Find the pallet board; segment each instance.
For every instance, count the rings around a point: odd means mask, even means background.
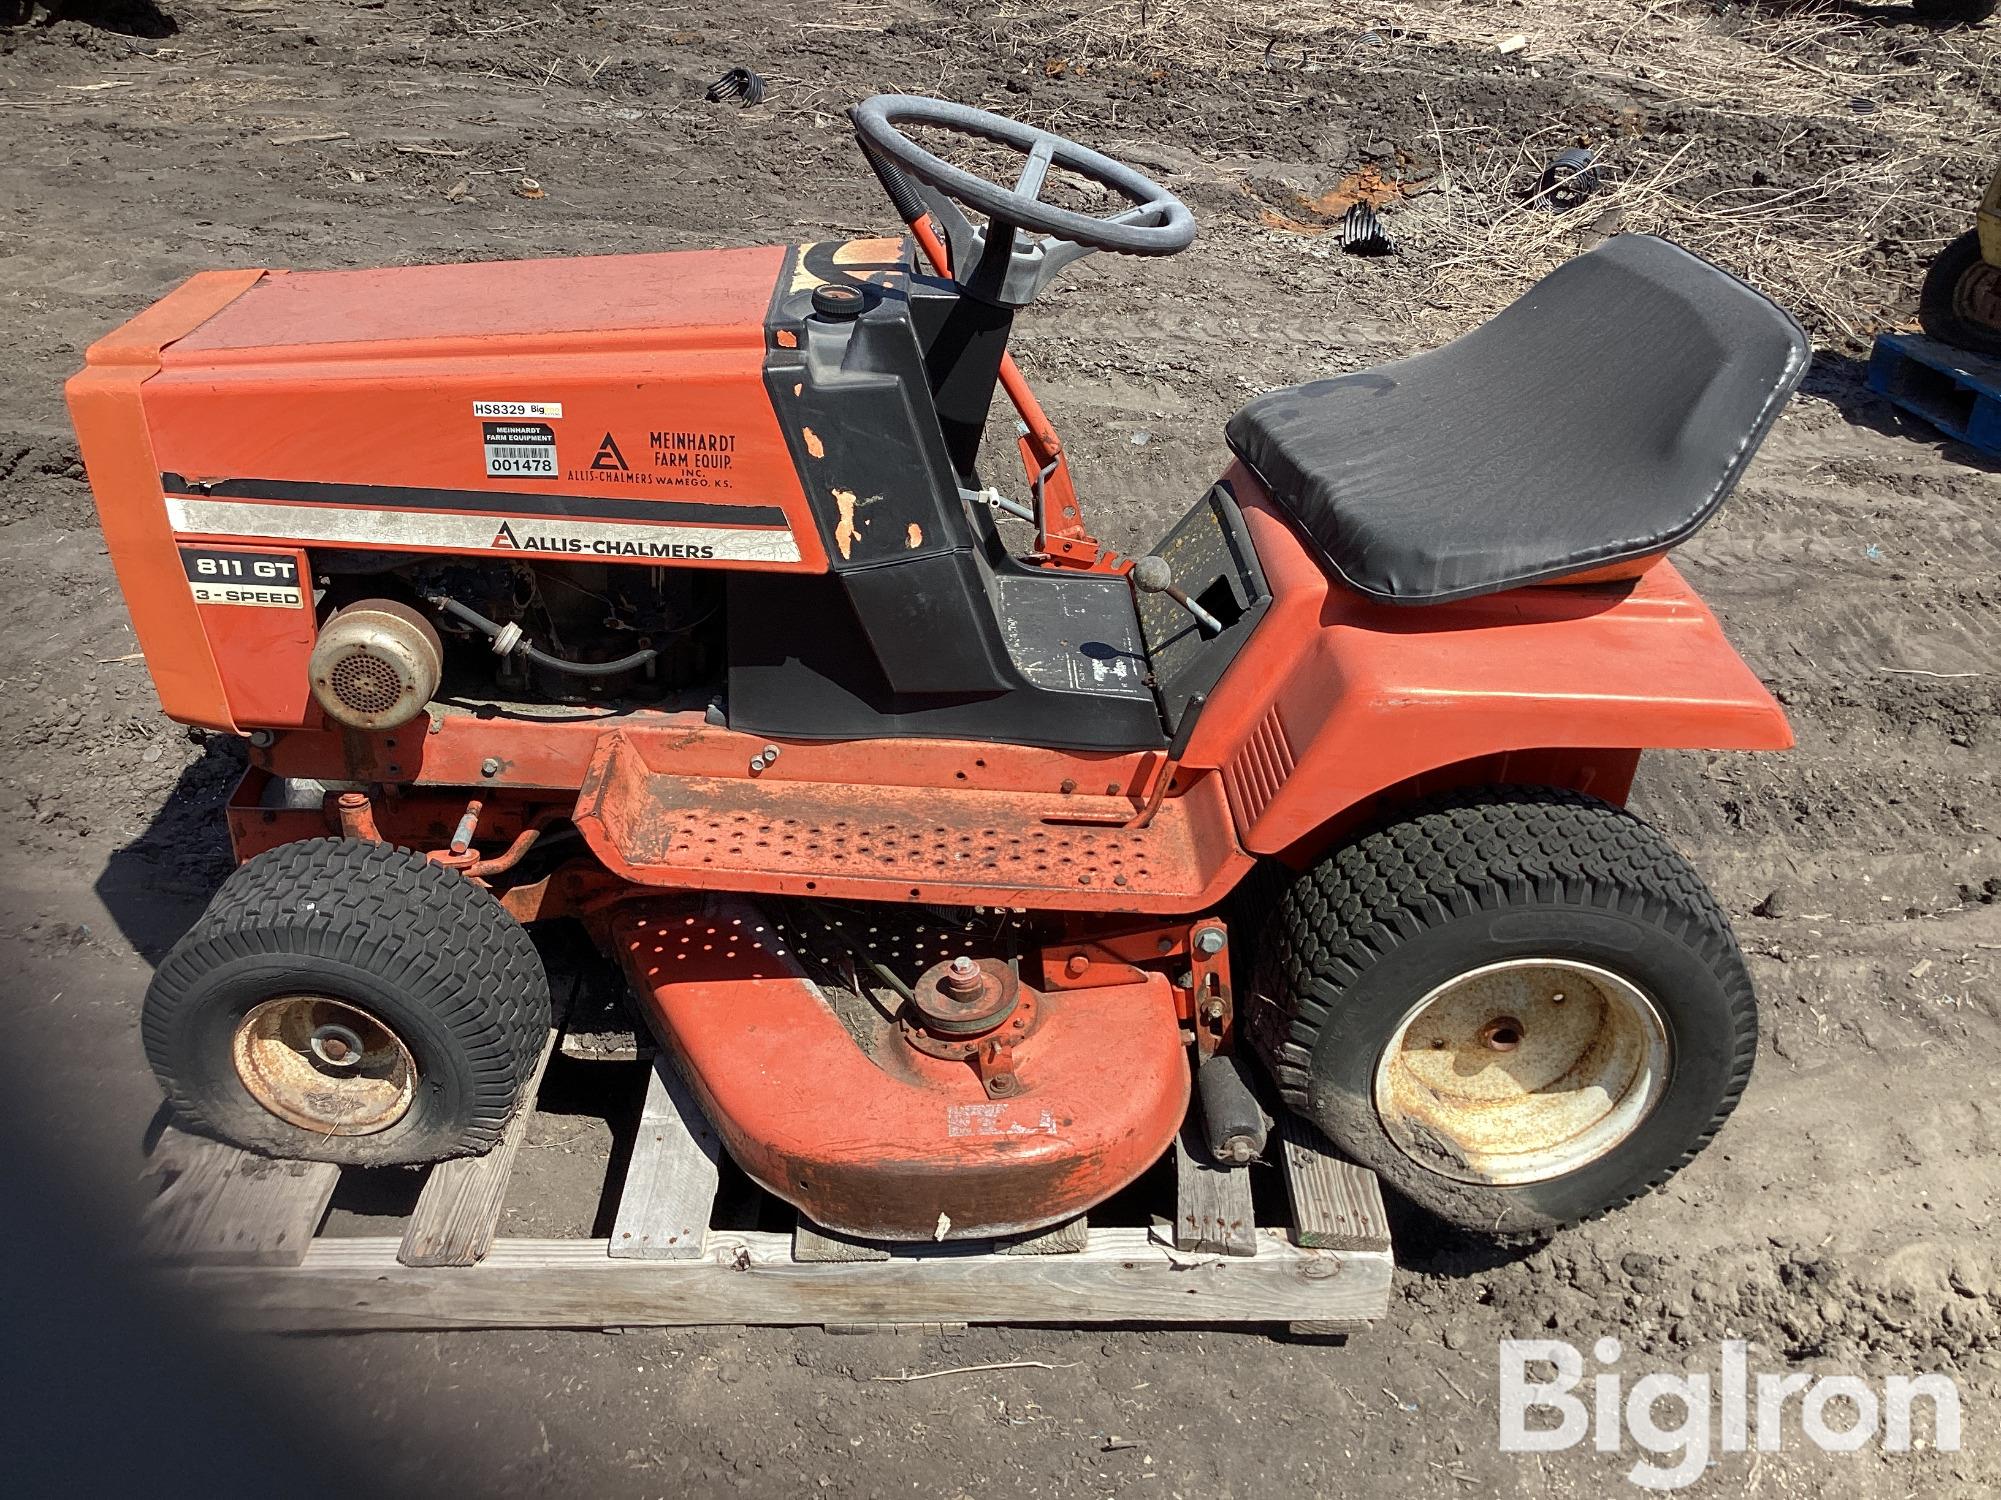
[[[415,1267],[475,1265],[488,1251],[495,1240],[507,1186],[533,1110],[525,1105],[517,1109],[503,1131],[501,1142],[484,1156],[453,1159],[432,1167],[397,1253],[402,1264]],[[524,1098],[535,1098],[557,1036],[553,1030],[530,1077]]]
[[[698,1262],[646,1262],[610,1257],[605,1240],[500,1240],[478,1267],[413,1269],[398,1263],[394,1238],[318,1240],[297,1268],[194,1268],[188,1277],[223,1294],[226,1317],[251,1327],[285,1330],[333,1330],[944,1322],[1070,1324],[1114,1322],[1277,1322],[1373,1319],[1385,1312],[1392,1268],[1388,1252],[1331,1252],[1298,1247],[1279,1231],[1261,1231],[1252,1257],[1189,1257],[1136,1228],[1092,1229],[1086,1249],[1071,1256],[1012,1256],[933,1246],[871,1262],[797,1262],[788,1234],[710,1231],[707,1251]]]
[[[141,1215],[140,1231],[143,1248],[155,1259],[223,1264],[296,1266],[303,1259],[339,1180],[340,1169],[332,1164],[277,1161],[168,1127],[163,1131],[149,1159],[147,1173],[160,1183],[160,1190]]]
[[[1276,1323],[1303,1329],[1355,1328],[1386,1313],[1393,1263],[1373,1176],[1337,1159],[1305,1126],[1286,1135],[1278,1149],[1292,1187],[1296,1225],[1256,1225],[1247,1171],[1198,1160],[1199,1137],[1187,1131],[1174,1147],[1175,1200],[1152,1225],[1086,1223],[1082,1216],[1041,1231],[990,1242],[886,1245],[834,1233],[800,1220],[792,1233],[723,1228],[712,1219],[723,1162],[717,1135],[664,1055],[647,1072],[645,1103],[608,1238],[507,1238],[495,1234],[510,1172],[533,1110],[521,1111],[492,1156],[434,1167],[403,1235],[311,1239],[340,1173],[330,1166],[275,1162],[169,1131],[154,1159],[168,1185],[147,1215],[145,1244],[155,1256],[177,1262],[182,1283],[217,1294],[217,1315],[237,1326],[279,1330],[326,1330],[809,1324],[842,1331],[953,1329],[971,1324]]]
[[[1256,1255],[1258,1248],[1248,1165],[1225,1166],[1209,1160],[1204,1152],[1199,1125],[1191,1119],[1177,1137],[1174,1147],[1176,1180],[1175,1247],[1182,1250],[1246,1257]]]
[[[1866,378],[1869,388],[1954,438],[1987,454],[2001,454],[2001,360],[1964,350],[1919,334],[1879,334],[1872,349]]]
[[[888,1245],[822,1228],[801,1214],[797,1217],[792,1240],[792,1256],[797,1262],[835,1264],[887,1261],[891,1253]]]
[[[1089,1240],[1089,1225],[1086,1215],[1079,1216],[1040,1231],[1016,1236],[995,1242],[994,1249],[999,1254],[1032,1256],[1079,1253],[1087,1247]]]
[[[669,1260],[693,1259],[702,1255],[710,1214],[719,1184],[720,1141],[667,1055],[655,1052],[635,1146],[627,1168],[608,1252],[614,1258]]]
[[[1379,1183],[1374,1174],[1337,1156],[1314,1125],[1288,1113],[1280,1123],[1280,1146],[1297,1243],[1311,1248],[1389,1251],[1391,1238]]]

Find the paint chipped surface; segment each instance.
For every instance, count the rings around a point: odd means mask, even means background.
[[[809,427],[802,427],[801,431],[804,445],[812,458],[821,460],[825,455],[825,448],[824,443],[815,431]]]
[[[909,550],[919,548],[923,542],[923,533],[920,525],[914,522],[908,525],[906,545]]]
[[[835,531],[835,540],[844,560],[851,559],[853,546],[860,533],[855,521],[857,495],[851,490],[833,489],[832,494],[838,509],[838,519]]]

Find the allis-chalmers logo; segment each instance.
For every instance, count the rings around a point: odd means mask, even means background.
[[[711,560],[716,556],[714,544],[609,536],[550,536],[516,531],[510,522],[502,522],[489,546],[495,549],[558,554],[653,558],[676,560]]]
[[[590,466],[593,471],[629,472],[629,467],[612,433],[607,430],[598,448]]]

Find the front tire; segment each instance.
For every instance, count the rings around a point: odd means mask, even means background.
[[[1516,787],[1467,790],[1424,805],[1331,854],[1290,883],[1267,930],[1251,1029],[1289,1104],[1319,1125],[1336,1147],[1448,1224],[1486,1234],[1544,1233],[1602,1214],[1661,1184],[1712,1139],[1747,1085],[1757,1043],[1755,996],[1728,924],[1699,877],[1657,832],[1627,811],[1567,790]]]
[[[324,838],[288,844],[254,857],[230,875],[202,917],[162,960],[143,1005],[141,1036],[176,1119],[192,1129],[271,1156],[352,1164],[419,1163],[484,1152],[497,1143],[547,1040],[551,1013],[547,975],[529,935],[486,890],[408,850],[352,840]]]

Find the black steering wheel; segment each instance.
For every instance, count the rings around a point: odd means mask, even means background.
[[[1188,247],[1195,235],[1194,217],[1180,200],[1131,167],[1056,134],[979,109],[920,96],[878,94],[849,112],[865,149],[936,192],[980,211],[992,222],[1038,233],[1087,249],[1143,256],[1170,256]],[[933,127],[1015,149],[1027,158],[1011,189],[950,164],[912,141],[900,127],[907,124]],[[1080,213],[1041,201],[1040,192],[1052,163],[1123,196],[1133,207],[1107,217]]]

